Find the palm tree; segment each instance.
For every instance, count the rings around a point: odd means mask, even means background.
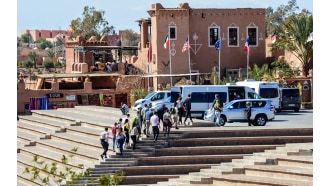
[[[30,52],[28,55],[28,57],[29,57],[32,62],[33,60],[34,65],[34,69],[37,69],[36,65],[37,61],[38,54],[37,53],[33,51],[34,52]]]
[[[277,50],[286,50],[292,53],[301,62],[303,74],[308,75],[310,69],[312,69],[313,57],[313,41],[308,41],[308,37],[313,31],[313,17],[302,12],[301,14],[295,14],[287,18],[286,22],[283,24],[282,29],[279,33],[276,33],[279,39],[271,45],[272,51]]]

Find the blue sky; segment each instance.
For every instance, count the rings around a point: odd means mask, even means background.
[[[79,17],[82,18],[83,6],[94,6],[96,10],[104,10],[106,19],[111,25],[115,27],[116,33],[119,30],[131,29],[136,32],[139,32],[139,27],[136,21],[142,18],[148,18],[147,10],[151,9],[151,4],[160,3],[166,8],[176,8],[181,2],[188,2],[191,8],[266,8],[270,6],[275,9],[280,5],[287,5],[288,0],[209,0],[188,0],[184,1],[172,0],[157,0],[159,1],[151,0],[121,0],[117,2],[101,0],[97,1],[93,0],[59,0],[55,1],[33,0],[17,0],[17,36],[20,36],[20,31],[26,29],[33,30],[37,29],[52,30],[59,30],[57,29],[65,30],[70,23],[70,21]],[[297,0],[297,4],[301,10],[305,8],[312,12],[313,12],[313,0]]]

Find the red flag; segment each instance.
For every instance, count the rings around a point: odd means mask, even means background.
[[[248,57],[249,55],[249,37],[247,37],[244,48],[243,49],[245,52],[246,50]]]
[[[148,62],[152,62],[152,51],[151,42],[149,43],[148,54]]]
[[[168,34],[167,34],[164,40],[164,48],[167,49],[168,48],[170,43]]]
[[[183,52],[184,52],[189,48],[190,48],[189,42],[189,38],[187,37],[183,46],[182,51]]]

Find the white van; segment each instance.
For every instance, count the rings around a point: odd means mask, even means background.
[[[171,103],[175,102],[180,95],[184,101],[190,93],[191,95],[191,100],[192,106],[191,113],[192,117],[203,118],[204,112],[211,107],[212,103],[215,98],[215,94],[218,94],[220,98],[224,104],[232,100],[239,99],[260,99],[260,96],[252,89],[246,86],[230,85],[184,85],[180,86],[171,86]]]
[[[280,105],[280,100],[279,87],[278,82],[274,82],[258,81],[253,80],[249,79],[250,80],[240,81],[236,82],[236,85],[240,85],[247,86],[251,88],[262,98],[270,99],[276,110],[276,111],[280,111],[281,110]]]
[[[151,102],[153,106],[154,105],[160,102],[165,102],[166,99],[171,96],[171,92],[167,90],[165,91],[154,91],[148,94],[145,98],[137,100],[134,105],[133,109],[134,111],[138,111],[139,109],[144,107],[145,104],[149,105]]]

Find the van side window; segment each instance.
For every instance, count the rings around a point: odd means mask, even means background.
[[[191,102],[194,103],[203,103],[207,102],[207,99],[206,92],[195,92],[191,93]]]
[[[258,99],[259,98],[257,94],[252,92],[248,92],[248,99]]]

